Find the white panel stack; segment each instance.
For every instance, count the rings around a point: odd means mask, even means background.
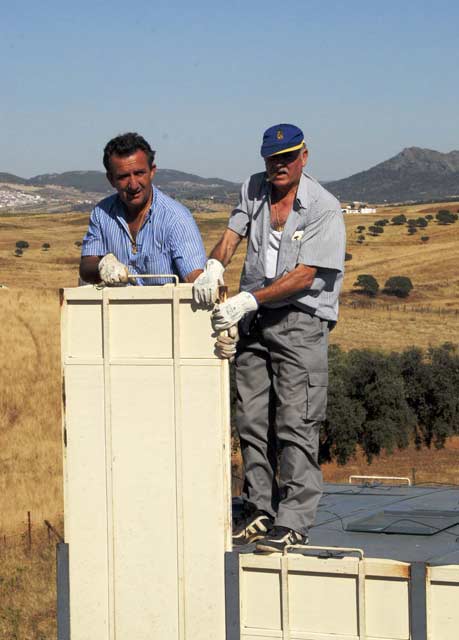
[[[190,285],[160,287],[95,288],[83,287],[63,291],[62,326],[62,349],[64,384],[65,530],[70,552],[70,607],[72,640],[223,640],[225,636],[224,552],[230,549],[230,461],[228,363],[215,358],[209,312],[193,308]]]

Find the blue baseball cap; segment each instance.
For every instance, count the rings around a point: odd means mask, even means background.
[[[290,124],[278,124],[269,128],[264,132],[262,145],[260,151],[263,158],[296,150],[301,148],[304,143],[304,136],[302,131],[297,126]]]

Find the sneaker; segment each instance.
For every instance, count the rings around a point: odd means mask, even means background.
[[[307,536],[301,534],[289,528],[281,526],[274,526],[269,533],[261,540],[257,543],[256,548],[257,551],[273,552],[282,552],[287,545],[303,545],[308,544],[309,541]]]
[[[232,541],[234,545],[242,545],[254,542],[266,536],[273,524],[273,518],[264,511],[257,510],[240,520],[236,525],[233,531]]]

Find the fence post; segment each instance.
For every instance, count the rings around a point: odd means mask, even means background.
[[[31,552],[32,544],[32,531],[31,516],[31,512],[29,511],[27,512],[28,522],[28,548],[29,552]]]

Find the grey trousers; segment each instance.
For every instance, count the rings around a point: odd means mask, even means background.
[[[277,309],[261,310],[253,323],[249,334],[241,336],[236,357],[237,420],[245,471],[244,498],[258,508],[275,517],[275,525],[288,527],[304,535],[313,523],[322,491],[322,476],[318,462],[319,428],[326,415],[328,376],[328,326],[326,321],[290,306]]]

